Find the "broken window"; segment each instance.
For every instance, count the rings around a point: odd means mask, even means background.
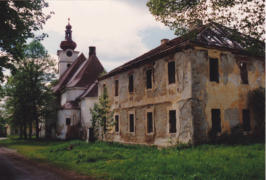
[[[168,62],[168,80],[169,84],[175,83],[175,63],[173,60],[172,62]]]
[[[211,110],[212,120],[212,130],[215,135],[219,132],[221,132],[221,122],[220,113],[220,109],[213,109]]]
[[[70,125],[71,121],[71,118],[66,118],[66,125]]]
[[[243,127],[244,131],[250,131],[251,130],[250,121],[250,117],[249,110],[245,109],[242,111],[243,119]]]
[[[115,80],[115,96],[118,96],[119,85],[119,81],[117,80]]]
[[[134,83],[133,79],[133,75],[130,75],[129,78],[129,84],[128,88],[130,93],[134,91],[134,86],[133,81]]]
[[[119,116],[117,115],[115,115],[115,131],[118,132],[119,132]]]
[[[176,133],[176,111],[174,110],[170,110],[169,113],[169,132],[172,133]]]
[[[241,62],[239,66],[240,68],[241,83],[244,84],[248,84],[248,75],[247,66],[245,62]]]
[[[213,59],[215,58],[210,58],[209,60],[210,76],[210,81],[214,81],[219,82],[219,71],[218,60],[217,58]]]
[[[130,132],[134,132],[134,114],[130,114],[129,117],[129,122],[130,120],[129,125],[129,130]]]
[[[152,70],[150,69],[151,70],[147,70],[146,73],[146,87],[147,89],[151,89],[152,87]]]
[[[152,133],[153,131],[153,121],[152,112],[147,112],[147,133]]]

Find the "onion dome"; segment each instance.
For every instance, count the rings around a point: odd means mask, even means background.
[[[64,50],[69,49],[75,50],[73,49],[75,49],[77,45],[76,44],[72,39],[72,26],[71,26],[69,21],[71,20],[68,17],[68,25],[66,26],[65,35],[65,40],[61,42],[60,47],[60,48]]]

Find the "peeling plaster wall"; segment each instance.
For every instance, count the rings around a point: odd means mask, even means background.
[[[67,89],[61,96],[61,101],[60,103],[62,107],[66,102],[71,101],[77,100],[75,99],[80,96],[84,91],[84,89]]]
[[[208,133],[211,129],[212,125],[211,114],[211,109],[220,109],[221,113],[221,121],[222,133],[230,133],[232,128],[242,123],[242,110],[247,108],[247,95],[249,91],[261,87],[265,87],[265,75],[264,62],[250,57],[247,62],[248,78],[249,84],[241,84],[240,70],[237,64],[236,55],[229,52],[223,52],[216,50],[211,50],[201,48],[197,48],[191,53],[192,67],[192,87],[193,101],[192,106],[194,130],[194,138],[195,142],[203,142],[208,140]],[[218,58],[219,68],[219,83],[209,81],[209,57],[214,58]],[[254,121],[251,114],[251,128],[254,128]]]
[[[103,91],[103,85],[106,85],[112,109],[115,115],[119,115],[120,130],[118,133],[113,131],[106,136],[106,140],[126,143],[149,144],[161,145],[162,146],[173,145],[181,142],[184,143],[188,143],[192,142],[193,135],[192,110],[192,79],[190,55],[191,50],[187,50],[185,51],[176,53],[144,65],[119,74],[100,81],[98,94],[101,95]],[[175,84],[168,84],[168,62],[175,60],[176,80]],[[176,110],[176,123],[177,133],[169,133],[169,110]],[[150,134],[147,134],[147,111],[153,111],[154,132]],[[152,89],[146,89],[146,70],[151,69],[153,70],[152,82],[153,80]],[[129,113],[135,114],[135,132],[130,134],[129,130]],[[134,78],[134,92],[129,94],[128,89],[129,74],[133,74]],[[115,80],[119,80],[119,95],[115,97]]]
[[[56,129],[56,137],[59,139],[70,139],[75,137],[79,135],[77,131],[79,131],[79,126],[80,114],[80,110],[76,110],[72,109],[74,110],[60,110],[59,109],[58,114]],[[66,125],[66,118],[71,118],[71,122],[70,125]]]

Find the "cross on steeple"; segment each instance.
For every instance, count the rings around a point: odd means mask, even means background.
[[[68,41],[72,41],[72,29],[71,31],[72,27],[70,24],[70,18],[68,18],[68,25],[66,26],[65,35],[65,39]]]

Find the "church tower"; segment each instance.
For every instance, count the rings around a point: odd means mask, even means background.
[[[69,20],[71,19],[68,19],[68,23],[66,27],[65,34],[65,40],[61,42],[60,46],[61,50],[58,50],[57,52],[59,63],[58,62],[59,75],[59,79],[63,73],[67,70],[78,56],[79,52],[73,50],[76,48],[76,44],[72,39],[72,25],[71,27]]]

